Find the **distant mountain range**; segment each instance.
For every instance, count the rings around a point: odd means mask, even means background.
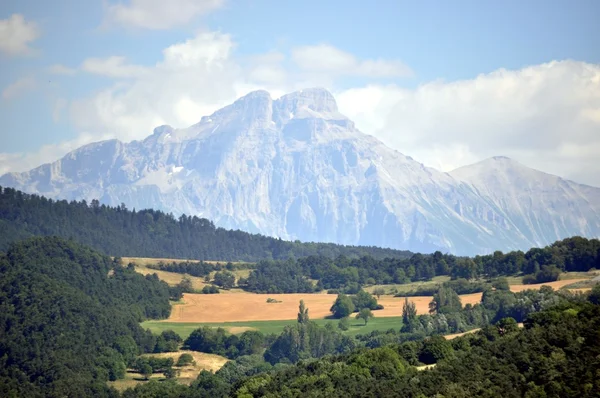
[[[98,200],[109,205],[124,203],[130,208],[155,208],[178,215],[183,213],[210,219],[219,226],[294,240],[332,242],[344,244],[378,246],[422,252],[440,251],[463,255],[469,255],[542,246],[570,236],[600,237],[600,189],[575,183],[529,168],[505,157],[496,157],[446,173],[425,166],[356,129],[353,122],[339,112],[334,97],[324,89],[314,88],[291,93],[274,101],[266,90],[253,92],[185,129],[160,126],[147,139],[127,143],[111,140],[86,145],[53,162],[23,173],[8,173],[0,178],[0,185],[55,198]]]

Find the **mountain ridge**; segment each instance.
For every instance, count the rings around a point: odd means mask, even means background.
[[[506,168],[482,167],[481,162],[446,173],[427,167],[356,128],[353,122],[339,112],[333,95],[323,88],[311,88],[287,94],[275,100],[264,90],[254,91],[184,129],[175,129],[167,125],[159,126],[145,139],[128,143],[110,140],[81,147],[55,162],[23,173],[11,173],[0,177],[0,185],[53,197],[90,200],[96,198],[109,205],[124,203],[135,208],[154,208],[169,212],[210,218],[219,226],[294,240],[332,242],[343,244],[389,247],[419,252],[448,251],[457,254],[477,254],[497,249],[508,250],[541,246],[568,236],[580,235],[592,238],[600,236],[600,188],[585,188],[557,177],[541,184],[534,183],[546,173],[515,166],[517,162],[498,157],[491,161],[511,164]],[[560,201],[545,197],[539,206],[531,201],[539,189],[561,194]],[[545,215],[542,206],[549,203],[558,207],[552,215]],[[510,190],[512,209],[501,198]]]

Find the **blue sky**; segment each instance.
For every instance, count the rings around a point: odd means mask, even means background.
[[[63,155],[66,150],[97,139],[112,137],[128,140],[150,134],[153,123],[165,122],[180,128],[252,89],[264,88],[276,94],[308,85],[324,85],[335,94],[342,111],[354,120],[362,130],[431,166],[449,169],[493,155],[509,155],[530,166],[590,184],[600,185],[593,159],[600,149],[600,102],[597,79],[600,60],[600,1],[510,1],[500,2],[462,1],[451,2],[351,1],[182,0],[86,1],[61,0],[46,2],[27,0],[4,0],[0,7],[0,61],[2,65],[0,111],[3,128],[0,155],[0,172],[29,168]],[[169,47],[184,60],[164,56]]]

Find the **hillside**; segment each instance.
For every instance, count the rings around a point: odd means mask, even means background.
[[[181,216],[177,219],[169,214],[153,210],[127,210],[124,206],[112,207],[100,204],[95,200],[90,203],[71,201],[57,201],[36,195],[31,195],[9,188],[0,188],[0,250],[5,250],[11,242],[37,235],[54,235],[75,240],[112,256],[135,257],[184,258],[190,259],[234,261],[253,261],[272,258],[279,259],[317,255],[333,258],[342,254],[348,257],[372,256],[376,258],[394,257],[399,258],[407,257],[410,253],[402,251],[373,247],[344,246],[332,244],[291,242],[249,233],[218,228],[209,220],[197,217]]]
[[[126,364],[141,352],[146,352],[154,347],[154,337],[138,325],[141,320],[165,318],[170,312],[168,285],[154,277],[143,277],[133,270],[116,264],[108,257],[88,248],[55,237],[31,238],[10,246],[6,254],[0,252],[0,361],[0,397],[107,397],[115,395],[106,387],[106,382],[123,376]]]
[[[74,150],[60,159],[23,173],[10,173],[0,177],[0,184],[55,199],[99,201],[113,207],[124,203],[130,208],[152,208],[176,215],[186,214],[211,219],[216,226],[279,237],[283,239],[384,247],[421,252],[441,251],[461,255],[485,254],[495,250],[525,250],[576,235],[591,238],[600,237],[600,189],[575,183],[528,168],[511,159],[494,158],[447,173],[425,166],[412,158],[388,147],[376,138],[358,130],[353,121],[339,112],[335,98],[326,89],[312,88],[291,93],[274,100],[266,90],[252,92],[187,128],[158,127],[145,139],[128,143],[115,140],[93,143]]]

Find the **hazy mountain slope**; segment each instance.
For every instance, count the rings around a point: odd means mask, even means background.
[[[558,235],[550,237],[548,225],[557,222],[553,216],[539,218],[539,223],[520,222],[518,209],[525,209],[522,200],[535,200],[536,192],[528,191],[510,211],[497,202],[496,196],[488,197],[469,180],[428,168],[356,129],[352,121],[339,113],[333,96],[324,89],[310,89],[288,94],[274,101],[266,91],[253,92],[186,129],[174,129],[168,126],[160,126],[147,139],[126,144],[115,140],[84,146],[55,162],[24,173],[11,173],[0,178],[0,184],[53,197],[87,199],[99,198],[104,203],[117,205],[124,201],[130,208],[156,208],[177,214],[184,213],[212,219],[217,225],[291,239],[381,246],[427,252],[439,249],[460,254],[470,254],[502,249],[526,248],[573,235],[598,236],[598,217],[587,220],[596,227],[582,228],[578,214],[592,214],[598,203],[598,188],[577,188],[577,195],[563,199],[577,205],[586,201],[591,203],[576,211],[561,215],[569,219]],[[532,238],[538,236],[548,237],[545,242]]]
[[[600,236],[600,189],[575,183],[543,172],[528,168],[517,162],[505,157],[495,157],[481,162],[454,170],[450,174],[458,180],[471,184],[484,201],[494,205],[499,215],[507,220],[511,229],[523,239],[531,242],[532,246],[542,246],[553,240],[572,234],[577,231],[584,236]]]

